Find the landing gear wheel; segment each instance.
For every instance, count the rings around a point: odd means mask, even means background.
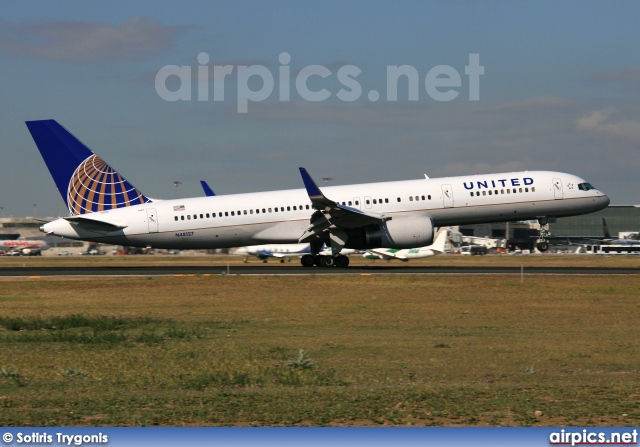
[[[548,242],[546,241],[541,241],[536,244],[536,248],[541,252],[545,252],[548,250],[549,246]]]
[[[313,267],[314,263],[314,259],[312,255],[303,255],[301,259],[301,265],[304,267]]]
[[[335,263],[336,267],[341,268],[345,268],[349,266],[350,261],[349,257],[345,255],[338,255],[335,259]]]
[[[323,256],[320,260],[320,266],[324,268],[327,268],[335,266],[335,259],[331,256]]]

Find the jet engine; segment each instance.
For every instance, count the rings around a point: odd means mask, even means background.
[[[434,235],[434,230],[433,221],[428,217],[413,217],[409,218],[401,218],[390,220],[380,224],[375,224],[353,229],[346,230],[347,236],[348,237],[345,248],[359,249],[384,248],[396,248],[400,249],[427,246],[432,244]]]

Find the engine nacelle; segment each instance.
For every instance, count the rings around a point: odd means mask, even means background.
[[[401,249],[427,246],[433,244],[434,228],[431,218],[425,217],[413,217],[411,218],[401,218],[388,221],[381,224],[376,224],[346,231],[348,238],[345,247],[355,249],[388,248],[396,248]]]

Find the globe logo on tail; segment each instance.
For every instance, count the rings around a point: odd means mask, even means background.
[[[93,154],[82,162],[76,169],[70,180],[67,193],[67,204],[71,215],[77,215],[141,204],[151,201],[138,190],[99,157]]]

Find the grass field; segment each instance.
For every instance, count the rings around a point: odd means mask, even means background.
[[[351,264],[355,266],[373,265],[380,266],[475,266],[479,265],[496,266],[533,266],[548,267],[552,266],[565,267],[636,267],[640,269],[640,255],[593,255],[549,254],[547,255],[499,255],[477,256],[443,255],[432,257],[412,260],[406,263],[399,261],[368,260],[358,255],[350,256]],[[103,256],[76,256],[61,257],[53,256],[31,257],[0,257],[0,267],[59,266],[158,266],[166,265],[209,266],[244,265],[243,256],[223,255],[203,255],[187,256],[165,255]],[[297,256],[289,261],[282,264],[276,259],[270,259],[266,265],[274,266],[287,265],[300,265]],[[263,264],[258,258],[252,257],[248,260],[250,265]]]
[[[213,275],[209,276],[67,279],[0,279],[0,426],[137,425],[564,425],[628,426],[640,424],[640,276],[527,276],[523,285],[518,277],[506,275],[453,276],[411,275],[256,277]]]

